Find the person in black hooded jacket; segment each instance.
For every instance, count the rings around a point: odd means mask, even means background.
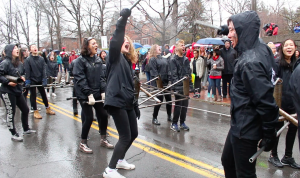
[[[293,66],[296,62],[295,51],[295,41],[288,39],[283,42],[280,47],[279,55],[280,55],[279,59],[277,63],[278,68],[277,72],[277,76],[283,80],[282,86],[281,109],[282,109],[289,114],[296,114],[295,106],[292,99],[292,93],[289,84],[290,78],[292,74]],[[276,167],[282,168],[283,164],[291,166],[293,168],[300,169],[300,165],[297,164],[292,156],[293,147],[297,131],[297,126],[290,124],[286,135],[286,146],[285,153],[284,157],[280,161],[278,157],[277,150],[280,135],[277,138],[275,146],[272,148],[270,157],[268,161],[272,163]],[[277,122],[277,131],[285,124],[283,122]]]
[[[48,84],[52,84],[53,82],[53,78],[57,77],[58,71],[58,67],[57,63],[55,59],[56,55],[55,57],[54,52],[50,52],[52,53],[50,54],[48,63],[46,64],[47,66],[46,68],[48,80]],[[56,96],[55,91],[55,89],[53,85],[52,87],[52,96]],[[47,88],[47,97],[50,97],[50,90],[51,89]]]
[[[184,55],[185,51],[184,41],[183,40],[179,40],[176,44],[175,53],[170,62],[170,67],[171,83],[174,83],[178,81],[184,77],[188,77],[190,81],[190,89],[193,88],[191,80],[191,75],[190,62],[188,58]],[[174,110],[172,123],[170,127],[171,130],[178,132],[182,129],[188,131],[189,127],[185,124],[187,110],[188,104],[188,100],[181,100],[183,101],[179,101],[175,102],[175,106]],[[183,94],[183,81],[181,81],[173,87],[174,91],[178,92],[179,94]],[[183,99],[183,97],[181,96],[175,95],[175,100]],[[178,124],[179,116],[180,118],[180,128],[179,130]]]
[[[164,58],[160,55],[161,51],[160,47],[156,44],[151,47],[150,52],[150,57],[149,64],[151,79],[158,77],[162,80],[163,86],[165,87],[169,84],[170,78],[170,71],[169,66],[170,60],[169,62],[168,58]],[[157,118],[159,110],[161,106],[162,105],[156,105],[158,106],[154,106],[153,116],[152,123],[156,125],[160,125],[160,124]],[[171,121],[172,104],[166,104],[166,108],[168,117],[167,121]],[[161,96],[157,96],[157,98],[161,101],[163,101],[164,96],[167,103],[168,102],[172,100],[171,95],[166,94],[168,95]],[[153,81],[152,85],[156,86],[156,81]]]
[[[300,59],[298,59],[296,63],[295,63],[293,68],[293,72],[290,78],[289,84],[290,88],[290,93],[291,91],[293,101],[296,111],[298,118],[300,115],[300,64]],[[300,132],[298,131],[298,136],[299,148],[300,146]],[[300,126],[299,119],[298,122],[298,130],[299,130]]]
[[[106,84],[104,74],[102,70],[102,61],[96,56],[97,52],[98,45],[95,39],[91,37],[85,38],[81,47],[81,55],[77,58],[72,72],[74,76],[75,83],[74,85],[77,98],[79,101],[82,108],[82,115],[84,115],[84,121],[82,125],[81,140],[79,147],[79,150],[85,153],[93,153],[92,149],[90,149],[87,143],[88,134],[92,124],[93,120],[93,107],[94,107],[99,124],[101,138],[100,142],[101,146],[108,148],[114,148],[114,146],[107,141],[106,137],[106,133],[108,122],[107,112],[104,109],[102,102],[94,102],[97,100],[105,100],[105,96]]]
[[[128,36],[125,36],[125,29],[128,17],[131,15],[131,10],[127,9],[123,9],[120,13],[121,18],[118,21],[116,25],[116,29],[110,42],[109,57],[106,62],[107,66],[107,86],[105,103],[105,107],[114,120],[119,135],[119,139],[116,145],[111,159],[108,166],[103,173],[103,178],[112,177],[123,177],[117,171],[119,168],[128,170],[135,169],[135,165],[129,163],[124,159],[127,151],[130,147],[132,143],[138,135],[137,118],[141,117],[138,107],[137,99],[134,98],[134,85],[133,81],[134,77],[134,72],[132,68],[132,63],[136,63],[138,59],[136,52],[134,51],[134,47],[132,42]]]
[[[260,19],[255,11],[249,11],[231,16],[228,20],[229,33],[228,36],[232,43],[238,54],[237,61],[235,65],[230,93],[231,101],[231,127],[225,142],[223,153],[221,158],[225,173],[225,177],[235,178],[236,177],[257,177],[255,168],[256,162],[250,164],[249,158],[257,152],[257,147],[259,142],[259,147],[265,146],[265,151],[269,151],[273,148],[276,138],[276,125],[278,121],[279,113],[279,109],[275,102],[273,95],[274,88],[273,84],[275,80],[276,75],[274,67],[275,65],[273,53],[269,47],[259,41]]]
[[[29,108],[28,107],[25,99],[22,94],[22,88],[23,88],[22,84],[14,83],[16,82],[11,81],[5,77],[7,75],[15,77],[20,77],[24,82],[25,80],[24,76],[25,72],[23,66],[19,59],[19,50],[17,45],[12,44],[5,46],[5,52],[6,56],[4,61],[0,65],[0,83],[2,83],[0,90],[0,94],[6,108],[7,118],[7,125],[12,135],[12,140],[15,141],[23,141],[23,140],[16,131],[14,123],[14,118],[16,110],[17,105],[21,112],[21,116],[22,126],[24,131],[24,135],[27,134],[35,133],[36,131],[29,128],[28,121]]]

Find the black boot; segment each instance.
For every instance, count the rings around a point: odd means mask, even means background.
[[[173,121],[171,115],[168,115],[168,119],[166,119],[170,122],[172,122]]]
[[[160,125],[159,120],[158,122],[157,118],[153,118],[152,123],[155,125]]]
[[[78,110],[73,108],[73,113],[74,115],[78,115]]]

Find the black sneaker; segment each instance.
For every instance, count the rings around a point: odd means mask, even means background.
[[[268,160],[272,165],[279,168],[283,168],[284,167],[282,163],[280,161],[278,157],[279,156],[272,156],[274,157],[270,157]]]
[[[77,109],[73,109],[73,114],[74,116],[78,115],[78,110]]]
[[[284,156],[281,160],[281,161],[283,165],[287,165],[295,169],[300,169],[300,165],[296,163],[293,157],[286,157]]]
[[[172,123],[170,127],[170,129],[176,132],[180,132],[180,129],[179,129],[177,124],[173,123]]]
[[[160,125],[159,120],[158,122],[157,118],[153,118],[152,123],[155,125]]]

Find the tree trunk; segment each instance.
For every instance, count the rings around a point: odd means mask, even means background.
[[[174,5],[173,3],[172,21],[172,26],[170,34],[170,38],[174,37],[174,38],[170,40],[170,44],[175,44],[176,42],[177,29],[178,25],[178,18],[177,20],[178,14],[178,0],[173,0]]]

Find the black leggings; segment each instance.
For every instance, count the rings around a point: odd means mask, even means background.
[[[14,121],[15,111],[16,111],[16,107],[17,105],[22,114],[21,115],[22,126],[24,131],[27,131],[29,128],[28,123],[28,119],[29,109],[26,102],[25,98],[22,96],[24,95],[16,96],[12,94],[4,93],[0,92],[2,100],[3,100],[6,108],[7,120],[7,125],[12,135],[14,135],[16,132]]]
[[[77,99],[73,99],[73,110],[76,109],[77,109]],[[72,96],[75,97],[76,97],[75,87],[73,87],[73,92]]]
[[[195,76],[194,87],[194,89],[200,88],[198,90],[199,94],[201,91],[201,78],[200,78],[197,76]]]
[[[109,168],[114,169],[116,168],[116,165],[119,159],[124,159],[126,153],[129,148],[138,135],[138,131],[137,124],[136,115],[134,110],[128,110],[117,108],[118,107],[109,106],[108,108],[108,112],[113,118],[119,135],[119,139],[114,149],[114,151],[111,159],[109,164]]]
[[[168,95],[157,96],[158,99],[162,102],[163,102],[163,98],[165,97],[166,102],[173,100],[172,99],[170,94]],[[154,107],[153,116],[153,118],[157,118],[159,110],[161,106],[162,105],[158,105]],[[166,108],[168,116],[171,116],[172,108],[172,103],[168,103],[170,104],[166,104]]]
[[[87,101],[85,100],[79,100],[82,110],[81,116],[83,124],[82,125],[82,129],[81,138],[83,139],[87,139],[89,131],[91,127],[93,120],[93,110],[92,108],[93,106],[96,112],[96,115],[98,122],[100,130],[100,134],[102,135],[106,135],[106,133],[108,122],[108,116],[106,111],[103,107],[104,104],[102,103],[96,103],[93,105],[88,105],[87,103],[83,103]]]
[[[37,110],[36,97],[36,88],[38,89],[40,93],[44,104],[47,109],[49,107],[48,102],[48,101],[44,87],[31,87],[30,90],[30,94],[31,92],[30,98],[31,106],[34,111]],[[42,85],[42,83],[34,83],[36,84],[32,84],[35,85]]]
[[[285,151],[285,156],[292,157],[294,143],[295,141],[297,131],[298,127],[291,123],[288,127],[288,130],[286,135],[286,139],[285,146],[286,144]],[[271,155],[275,157],[276,156],[278,156],[277,150],[278,146],[278,144],[280,136],[278,136],[275,144],[272,150],[271,151]],[[284,122],[278,122],[276,126],[276,129],[279,130],[284,124]]]
[[[187,109],[188,105],[188,100],[181,100],[183,101],[179,101],[175,102],[175,104],[173,116],[173,123],[175,124],[179,123],[178,122],[180,116],[180,124],[184,123],[186,118]],[[183,99],[183,97],[181,96],[175,95],[175,100]]]

